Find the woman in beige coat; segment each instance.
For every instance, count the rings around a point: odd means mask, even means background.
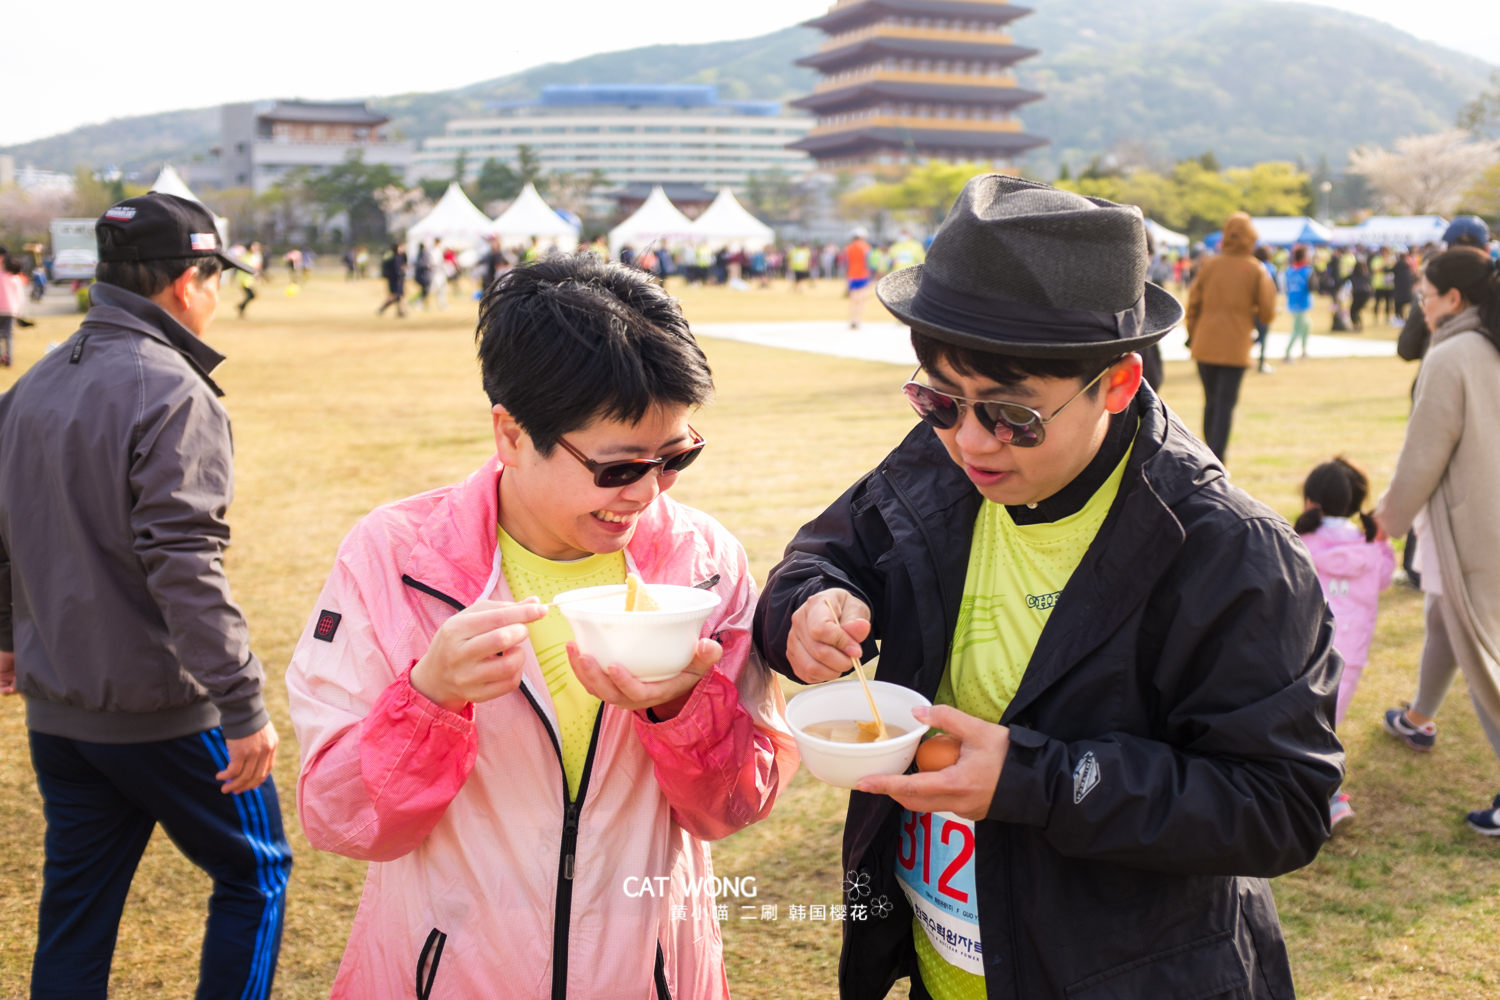
[[[1400,538],[1416,523],[1427,628],[1416,694],[1411,709],[1386,712],[1386,728],[1416,749],[1431,749],[1436,733],[1434,717],[1458,669],[1462,669],[1477,713],[1494,750],[1500,756],[1500,504],[1500,336],[1500,277],[1487,253],[1459,247],[1430,259],[1418,288],[1431,332],[1431,345],[1416,383],[1413,409],[1395,474],[1374,515],[1386,534]],[[1469,826],[1481,834],[1500,835],[1500,799],[1498,795],[1490,808],[1468,813]]]
[[[1250,365],[1257,322],[1269,325],[1276,313],[1276,288],[1263,264],[1252,255],[1259,237],[1247,214],[1239,211],[1230,216],[1224,225],[1221,254],[1204,262],[1192,284],[1185,319],[1192,356],[1197,363],[1205,397],[1203,440],[1222,462],[1225,458],[1234,410],[1244,372]]]

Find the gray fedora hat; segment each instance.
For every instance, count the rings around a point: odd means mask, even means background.
[[[1154,344],[1182,321],[1183,308],[1169,292],[1145,280],[1150,262],[1143,217],[1137,208],[1086,197],[1008,175],[990,174],[971,178],[935,236],[924,264],[895,271],[879,281],[876,294],[889,311],[914,330],[960,347],[1022,357],[1070,359],[1118,356]]]

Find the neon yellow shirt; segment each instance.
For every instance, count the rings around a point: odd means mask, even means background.
[[[978,513],[951,655],[935,697],[935,703],[952,705],[970,716],[997,723],[1019,687],[1044,627],[1059,596],[1095,538],[1119,490],[1129,455],[1129,451],[1081,510],[1050,524],[1016,525],[1003,505],[985,501]],[[918,920],[912,921],[918,964],[924,986],[935,1000],[982,1000],[986,995],[984,978],[947,962],[937,951]]]
[[[555,608],[545,618],[528,625],[529,637],[548,688],[556,715],[570,800],[577,799],[596,718],[601,702],[585,689],[571,669],[565,645],[574,639],[569,623]],[[513,597],[518,601],[534,595],[549,603],[561,592],[585,587],[625,583],[627,573],[624,552],[591,555],[575,561],[551,561],[529,551],[497,526],[502,567]]]

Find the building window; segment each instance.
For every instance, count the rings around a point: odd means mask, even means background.
[[[563,133],[566,131],[565,127],[557,126],[543,126],[540,131],[544,134],[556,134]]]
[[[704,133],[707,131],[705,126],[681,126],[679,131],[683,133]]]
[[[530,127],[514,127],[509,130],[513,134],[531,134],[534,130]]]
[[[649,133],[667,133],[671,131],[670,127],[666,126],[644,126],[644,132]]]
[[[617,126],[610,126],[609,131],[613,133],[635,133],[635,126]]]
[[[601,129],[597,126],[575,126],[573,130],[576,133],[598,133]]]

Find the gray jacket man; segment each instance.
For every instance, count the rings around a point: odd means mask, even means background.
[[[111,207],[97,223],[100,261],[88,316],[71,339],[36,363],[0,400],[0,693],[24,695],[31,756],[48,828],[31,997],[105,998],[116,933],[136,865],[157,823],[215,882],[203,947],[198,1000],[267,997],[274,977],[291,860],[271,772],[278,739],[263,702],[264,669],[250,650],[246,619],[232,600],[222,564],[233,483],[231,428],[212,374],[224,358],[200,339],[215,317],[221,268],[244,265],[221,249],[213,218],[200,204],[155,192]]]
[[[210,373],[225,359],[156,304],[116,286],[98,284],[92,287],[92,309],[67,349],[49,353],[0,402],[0,648],[17,652],[16,689],[27,698],[27,726],[42,732],[95,742],[128,743],[174,738],[222,725],[227,739],[247,737],[267,725],[261,664],[250,650],[248,624],[232,600],[221,560],[230,538],[225,514],[234,492],[230,422]]]

